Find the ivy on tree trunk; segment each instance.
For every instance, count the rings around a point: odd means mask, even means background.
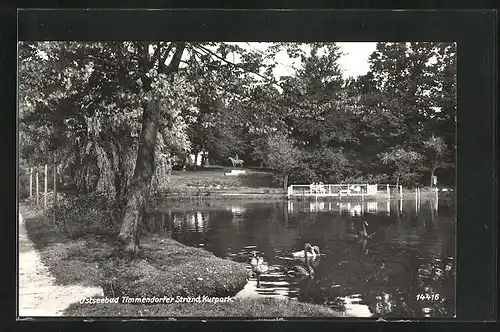
[[[144,109],[142,127],[139,145],[135,170],[130,189],[130,195],[128,199],[122,224],[118,239],[125,247],[125,251],[129,251],[136,252],[139,245],[140,229],[146,210],[149,197],[149,188],[154,171],[154,159],[156,140],[159,124],[160,104],[158,100],[151,100]]]

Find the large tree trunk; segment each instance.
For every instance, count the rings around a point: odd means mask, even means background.
[[[201,163],[201,167],[199,168],[204,169],[206,162],[207,155],[206,151],[205,144],[202,145],[202,149],[201,152],[202,150]]]
[[[193,168],[195,171],[198,167],[199,153],[199,151],[195,150],[194,153],[194,161]]]
[[[121,244],[125,247],[125,252],[136,252],[139,246],[140,232],[143,221],[148,204],[151,181],[154,173],[154,162],[156,142],[159,124],[160,114],[160,102],[155,98],[144,106],[144,110],[142,118],[142,129],[140,134],[136,165],[130,187],[128,191],[129,196],[126,205],[122,224],[118,239]],[[168,52],[162,57],[157,53],[158,57],[153,56],[154,61],[159,61],[159,65],[158,72],[168,74],[175,72],[179,67],[180,61],[185,48],[185,43],[180,42],[176,44],[175,51],[170,61],[169,65],[165,67],[165,63]],[[148,42],[143,44],[139,43],[138,48],[142,55],[139,66],[143,74],[141,78],[144,91],[148,92],[151,88],[151,79],[145,75],[151,67],[147,66],[155,63],[148,60]]]
[[[149,196],[149,189],[154,170],[154,160],[157,132],[158,133],[160,108],[158,100],[153,100],[148,103],[144,110],[142,121],[142,128],[139,143],[136,165],[130,189],[130,194],[125,208],[122,226],[117,239],[125,246],[125,251],[130,252],[135,252],[138,250],[140,234],[140,228],[144,218]]]

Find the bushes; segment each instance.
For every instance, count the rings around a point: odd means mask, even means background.
[[[30,172],[26,162],[24,159],[20,159],[19,162],[19,171],[18,175],[19,179],[19,195],[21,199],[25,199],[25,198],[29,197],[29,182]]]
[[[365,174],[363,175],[358,175],[349,177],[345,179],[344,179],[343,183],[360,184],[370,184],[387,183],[391,177],[385,174]]]
[[[303,151],[300,163],[297,164],[292,173],[292,181],[297,182],[308,183],[320,181],[327,183],[341,183],[344,178],[352,175],[353,171],[353,166],[348,157],[341,149],[337,150],[329,149],[325,147],[314,151],[311,153]]]
[[[99,234],[104,235],[116,233],[120,221],[116,213],[120,208],[111,203],[105,194],[99,193],[89,195],[67,196],[59,195],[63,198],[58,200],[56,215],[55,227],[65,235],[72,239],[76,239],[88,234]],[[49,210],[51,216],[53,213],[53,208]]]

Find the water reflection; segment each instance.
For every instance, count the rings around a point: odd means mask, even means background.
[[[295,201],[288,201],[287,203],[288,213],[291,214],[297,212],[338,212],[342,213],[346,212],[353,216],[362,216],[365,212],[372,213],[384,212],[390,215],[392,205],[391,201],[382,201],[344,202],[306,201],[308,202]],[[400,207],[402,211],[402,200]]]
[[[438,211],[431,200],[397,200],[383,201],[308,201],[268,202],[207,202],[203,205],[198,204],[194,207],[190,204],[171,206],[153,213],[150,223],[150,230],[170,236],[183,243],[194,246],[201,246],[219,256],[247,264],[250,275],[250,258],[254,249],[269,263],[269,271],[261,276],[261,287],[257,289],[255,277],[251,276],[247,284],[237,297],[265,297],[292,298],[301,301],[326,305],[349,314],[359,316],[410,317],[449,317],[454,315],[455,281],[455,236],[453,200],[441,200]],[[291,253],[302,249],[306,241],[316,244],[321,248],[321,256],[314,267],[315,278],[300,278],[292,275],[288,272],[297,261],[292,260]],[[372,234],[371,238],[359,238],[357,234],[364,221],[368,222],[367,233]],[[419,294],[433,296],[432,298],[418,298]]]

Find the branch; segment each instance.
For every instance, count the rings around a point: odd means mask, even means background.
[[[171,42],[161,56],[159,60],[159,73],[162,73],[165,69],[165,62],[168,55],[172,49],[175,43]]]
[[[174,72],[177,71],[178,67],[179,67],[183,52],[184,52],[185,46],[185,42],[178,42],[180,43],[176,43],[176,50],[169,65],[166,69],[165,73],[169,74]]]
[[[157,42],[156,48],[153,55],[152,55],[148,68],[149,70],[152,69],[156,61],[158,61],[160,58],[160,51],[162,44],[161,42]]]
[[[221,60],[228,64],[240,69],[241,69],[246,72],[254,74],[262,78],[270,83],[275,85],[283,89],[284,90],[288,90],[275,80],[275,79],[267,77],[261,74],[256,72],[250,71],[242,66],[234,63],[222,57],[208,49],[200,45],[196,46],[192,47],[197,47]]]
[[[259,73],[251,71],[240,65],[234,63],[222,57],[208,49],[200,45],[192,47],[198,48],[209,54],[226,63],[232,66],[242,70],[246,72],[251,73],[258,76],[268,82],[272,84],[277,86],[287,92],[294,95],[299,98],[303,99],[307,98],[311,102],[315,104],[317,102],[325,102],[320,100],[314,100],[310,98],[306,95],[290,90],[286,87],[278,82],[273,78],[267,77]],[[300,108],[305,109],[301,104],[293,103]]]

